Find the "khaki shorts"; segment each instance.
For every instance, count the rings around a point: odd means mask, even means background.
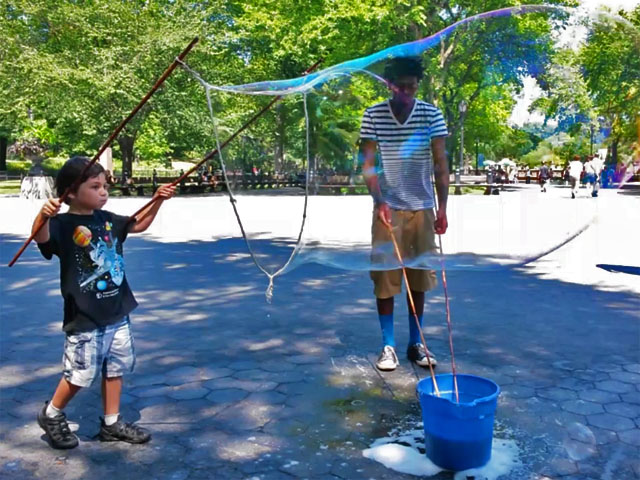
[[[394,234],[404,261],[407,262],[425,253],[437,253],[434,228],[435,215],[432,209],[413,211],[392,210],[392,222]],[[378,217],[378,210],[374,209],[372,224],[372,263],[380,265],[397,262],[389,230]],[[370,276],[374,283],[374,295],[381,299],[393,297],[402,291],[403,274],[401,269],[371,271]],[[434,289],[437,285],[435,270],[415,269],[407,268],[407,276],[411,290],[417,292],[424,292]]]

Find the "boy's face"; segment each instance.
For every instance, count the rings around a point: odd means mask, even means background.
[[[411,103],[415,97],[419,86],[419,79],[415,76],[399,76],[392,81],[390,88],[393,93],[393,99],[396,101],[407,104]]]
[[[69,194],[69,197],[73,206],[92,210],[101,209],[106,203],[108,199],[108,186],[105,174],[102,173],[97,176],[88,179],[80,185],[76,193]]]

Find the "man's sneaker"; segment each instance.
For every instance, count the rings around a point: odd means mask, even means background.
[[[394,370],[398,367],[399,363],[396,353],[393,347],[386,345],[383,349],[376,363],[377,368],[382,371],[390,371]]]
[[[148,442],[151,438],[151,435],[149,431],[134,424],[130,423],[125,423],[118,415],[118,420],[113,424],[109,426],[105,425],[104,418],[101,417],[101,427],[98,436],[99,440],[107,442],[116,441],[122,441],[134,444],[139,444]]]
[[[53,448],[60,449],[68,449],[75,448],[79,443],[77,436],[71,432],[66,418],[65,414],[61,413],[55,417],[51,418],[46,416],[46,410],[49,402],[45,402],[44,408],[38,413],[37,420],[39,425],[46,433],[50,441]]]
[[[411,361],[422,367],[428,367],[430,362],[433,367],[437,366],[437,361],[432,352],[428,352],[428,358],[424,346],[420,343],[415,344],[411,345],[407,348],[407,358]]]

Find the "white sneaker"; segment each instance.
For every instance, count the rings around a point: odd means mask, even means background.
[[[377,368],[382,371],[393,371],[399,366],[399,362],[395,351],[393,347],[386,345],[383,349],[376,363]]]

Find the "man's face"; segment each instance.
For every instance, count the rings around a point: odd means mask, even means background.
[[[408,104],[412,102],[419,87],[419,81],[417,77],[413,76],[399,76],[391,82],[390,87],[393,93],[393,100]]]

